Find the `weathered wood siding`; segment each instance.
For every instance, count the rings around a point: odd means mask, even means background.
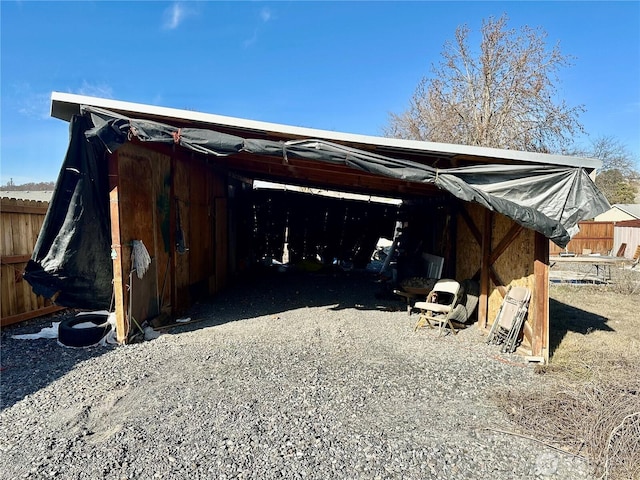
[[[112,232],[114,245],[121,245],[118,260],[122,281],[120,306],[116,300],[116,310],[123,311],[120,330],[128,333],[158,310],[171,314],[181,314],[196,300],[221,289],[227,282],[227,247],[226,176],[217,173],[200,160],[187,154],[171,152],[164,153],[127,142],[111,158],[111,172],[112,203],[117,202],[118,219],[112,212]],[[142,240],[154,262],[148,274],[152,276],[134,291],[129,287],[139,281],[131,278],[131,253],[133,240]],[[185,251],[178,254],[176,246],[179,231],[183,232]],[[124,334],[118,337],[124,342]]]
[[[48,203],[33,201],[2,198],[0,202],[0,228],[2,232],[0,244],[1,267],[0,276],[1,295],[0,300],[0,324],[4,326],[57,311],[63,308],[54,305],[48,300],[34,294],[29,283],[24,280],[22,274],[27,263],[31,256],[47,211]]]

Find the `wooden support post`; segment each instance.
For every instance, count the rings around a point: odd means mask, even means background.
[[[491,264],[490,260],[491,254],[492,220],[492,212],[487,209],[484,213],[484,217],[481,246],[482,252],[482,256],[480,276],[480,293],[478,309],[478,324],[480,331],[486,330],[488,319],[488,299],[490,291],[490,270]]]
[[[534,285],[533,299],[534,313],[532,333],[532,356],[537,357],[542,357],[547,364],[549,358],[549,240],[542,234],[536,232],[535,236]]]
[[[114,304],[116,319],[116,329],[117,341],[120,343],[126,343],[129,331],[129,328],[125,312],[123,271],[122,266],[122,244],[120,230],[119,196],[118,187],[118,164],[116,155],[111,155],[109,160],[110,202],[111,235],[112,243],[113,275]]]

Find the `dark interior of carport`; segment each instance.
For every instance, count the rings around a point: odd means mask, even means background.
[[[196,299],[221,292],[225,287],[271,259],[281,259],[286,241],[291,264],[320,257],[324,263],[347,262],[355,268],[364,268],[379,237],[392,237],[396,220],[408,221],[419,251],[445,257],[442,276],[462,280],[474,277],[480,284],[480,299],[477,315],[481,329],[492,322],[510,284],[527,285],[534,293],[524,332],[522,352],[545,360],[548,356],[548,284],[547,280],[548,238],[480,205],[459,200],[434,186],[376,175],[349,167],[275,155],[256,155],[244,152],[220,157],[190,151],[174,144],[144,143],[134,138],[106,156],[108,161],[114,288],[119,340],[124,342],[133,330],[132,318],[139,322],[158,313],[156,305],[172,316],[181,315]],[[404,207],[371,201],[341,199],[288,190],[252,188],[255,179],[291,185],[402,199]],[[487,160],[453,155],[407,153],[385,148],[350,144],[356,148],[399,157],[441,168],[476,164]],[[132,274],[131,241],[141,239],[153,260],[149,273],[141,280]],[[277,133],[251,131],[252,138],[290,141]],[[248,135],[235,128],[215,127],[223,133]],[[176,129],[200,126],[173,121]]]

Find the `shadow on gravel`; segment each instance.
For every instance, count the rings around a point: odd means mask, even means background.
[[[13,339],[12,335],[39,333],[44,327],[51,327],[53,322],[59,322],[67,316],[76,314],[74,310],[35,319],[8,326],[2,328],[0,339],[0,411],[10,407],[29,395],[34,393],[63,376],[81,362],[106,353],[116,347],[104,347],[100,346],[80,349],[66,348],[58,344],[56,339]]]
[[[550,297],[549,303],[550,319],[549,331],[550,355],[552,356],[554,352],[560,344],[565,336],[569,331],[584,334],[597,330],[610,332],[615,331],[607,325],[608,318],[568,305]]]
[[[179,333],[266,315],[272,315],[299,308],[325,306],[333,310],[354,308],[360,310],[405,310],[404,304],[392,295],[377,300],[376,294],[381,292],[381,286],[375,283],[370,275],[358,272],[340,273],[306,273],[266,274],[251,278],[229,288],[212,298],[194,305],[188,314],[195,322],[191,324],[174,326],[164,331]],[[1,334],[0,381],[0,412],[63,376],[81,362],[108,352],[116,347],[93,347],[85,349],[71,349],[60,346],[55,339],[36,339],[32,340],[14,339],[13,335],[36,333],[69,315],[76,315],[73,310],[2,328]]]
[[[193,306],[188,314],[194,323],[186,325],[173,327],[168,331],[175,333],[190,331],[235,321],[276,314],[300,308],[325,306],[334,311],[347,309],[387,311],[405,311],[406,307],[401,298],[384,291],[382,286],[376,283],[370,274],[358,272],[340,272],[338,273],[270,273],[244,280],[212,298]]]

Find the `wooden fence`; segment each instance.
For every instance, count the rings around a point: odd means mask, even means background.
[[[611,254],[615,255],[616,252],[612,252],[614,245],[614,222],[604,222],[587,221],[579,223],[580,232],[573,237],[567,246],[566,251],[581,254],[584,252],[597,253],[604,255]],[[550,241],[550,255],[558,255],[565,251]]]
[[[34,294],[29,284],[22,278],[22,273],[26,264],[31,256],[49,204],[45,202],[0,198],[0,257],[1,261],[0,282],[0,325],[5,326],[35,317],[52,313],[63,308],[54,305],[48,300]]]

